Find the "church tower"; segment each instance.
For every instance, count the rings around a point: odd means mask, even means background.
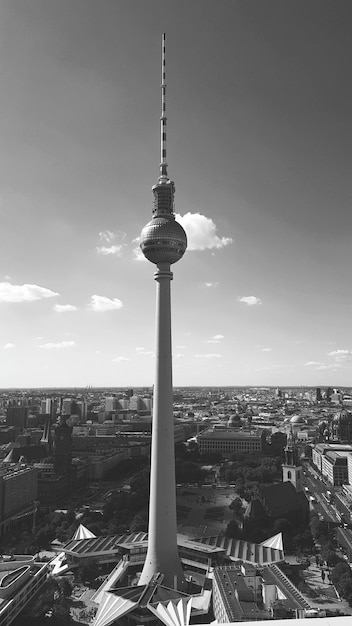
[[[297,492],[301,491],[303,490],[302,475],[303,473],[301,464],[299,463],[298,454],[297,448],[293,439],[291,432],[288,437],[287,444],[284,451],[285,453],[285,461],[282,465],[283,475],[283,482],[291,482],[294,486]]]

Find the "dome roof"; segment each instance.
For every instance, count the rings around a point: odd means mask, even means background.
[[[235,425],[239,425],[241,423],[241,419],[239,414],[232,414],[229,418],[227,422],[227,425],[231,427],[231,426]]]
[[[162,216],[160,215],[153,218],[142,230],[141,235],[140,247],[145,257],[154,264],[161,263],[168,263],[172,264],[181,259],[185,252],[187,247],[187,237],[183,228],[175,219],[172,214]]]
[[[301,416],[294,416],[290,419],[290,423],[293,424],[304,424],[306,423],[304,418]]]

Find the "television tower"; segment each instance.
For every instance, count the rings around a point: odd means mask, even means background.
[[[159,572],[163,577],[163,585],[181,590],[186,585],[177,547],[176,492],[175,475],[173,400],[172,373],[171,318],[170,281],[174,278],[169,266],[181,259],[187,248],[187,239],[185,231],[175,219],[174,210],[175,184],[169,178],[167,172],[166,147],[166,56],[165,33],[162,33],[162,66],[160,134],[160,170],[157,184],[152,188],[154,198],[153,217],[141,232],[140,247],[145,257],[156,266],[154,277],[157,283],[156,294],[156,328],[155,373],[153,407],[150,487],[148,547],[145,563],[139,581],[139,585],[148,584]]]

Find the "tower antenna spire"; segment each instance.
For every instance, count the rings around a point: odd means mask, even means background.
[[[161,69],[161,106],[160,129],[160,170],[159,181],[162,182],[168,180],[167,167],[167,146],[166,142],[167,136],[166,129],[167,131],[166,102],[166,34],[162,32],[162,43],[161,58],[162,62]]]

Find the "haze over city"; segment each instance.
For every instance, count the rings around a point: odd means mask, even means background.
[[[158,177],[160,94],[160,33],[166,30],[168,45],[168,171],[176,186],[176,213],[188,236],[188,251],[175,268],[172,289],[174,386],[199,385],[351,385],[352,357],[350,278],[351,256],[350,113],[352,106],[350,75],[351,45],[349,23],[351,4],[346,1],[309,0],[179,1],[62,0],[58,2],[6,0],[0,6],[0,54],[2,73],[2,114],[0,120],[0,207],[2,242],[0,253],[0,387],[61,386],[150,386],[153,382],[155,291],[152,265],[143,260],[137,243],[141,229],[152,216],[152,186]]]

